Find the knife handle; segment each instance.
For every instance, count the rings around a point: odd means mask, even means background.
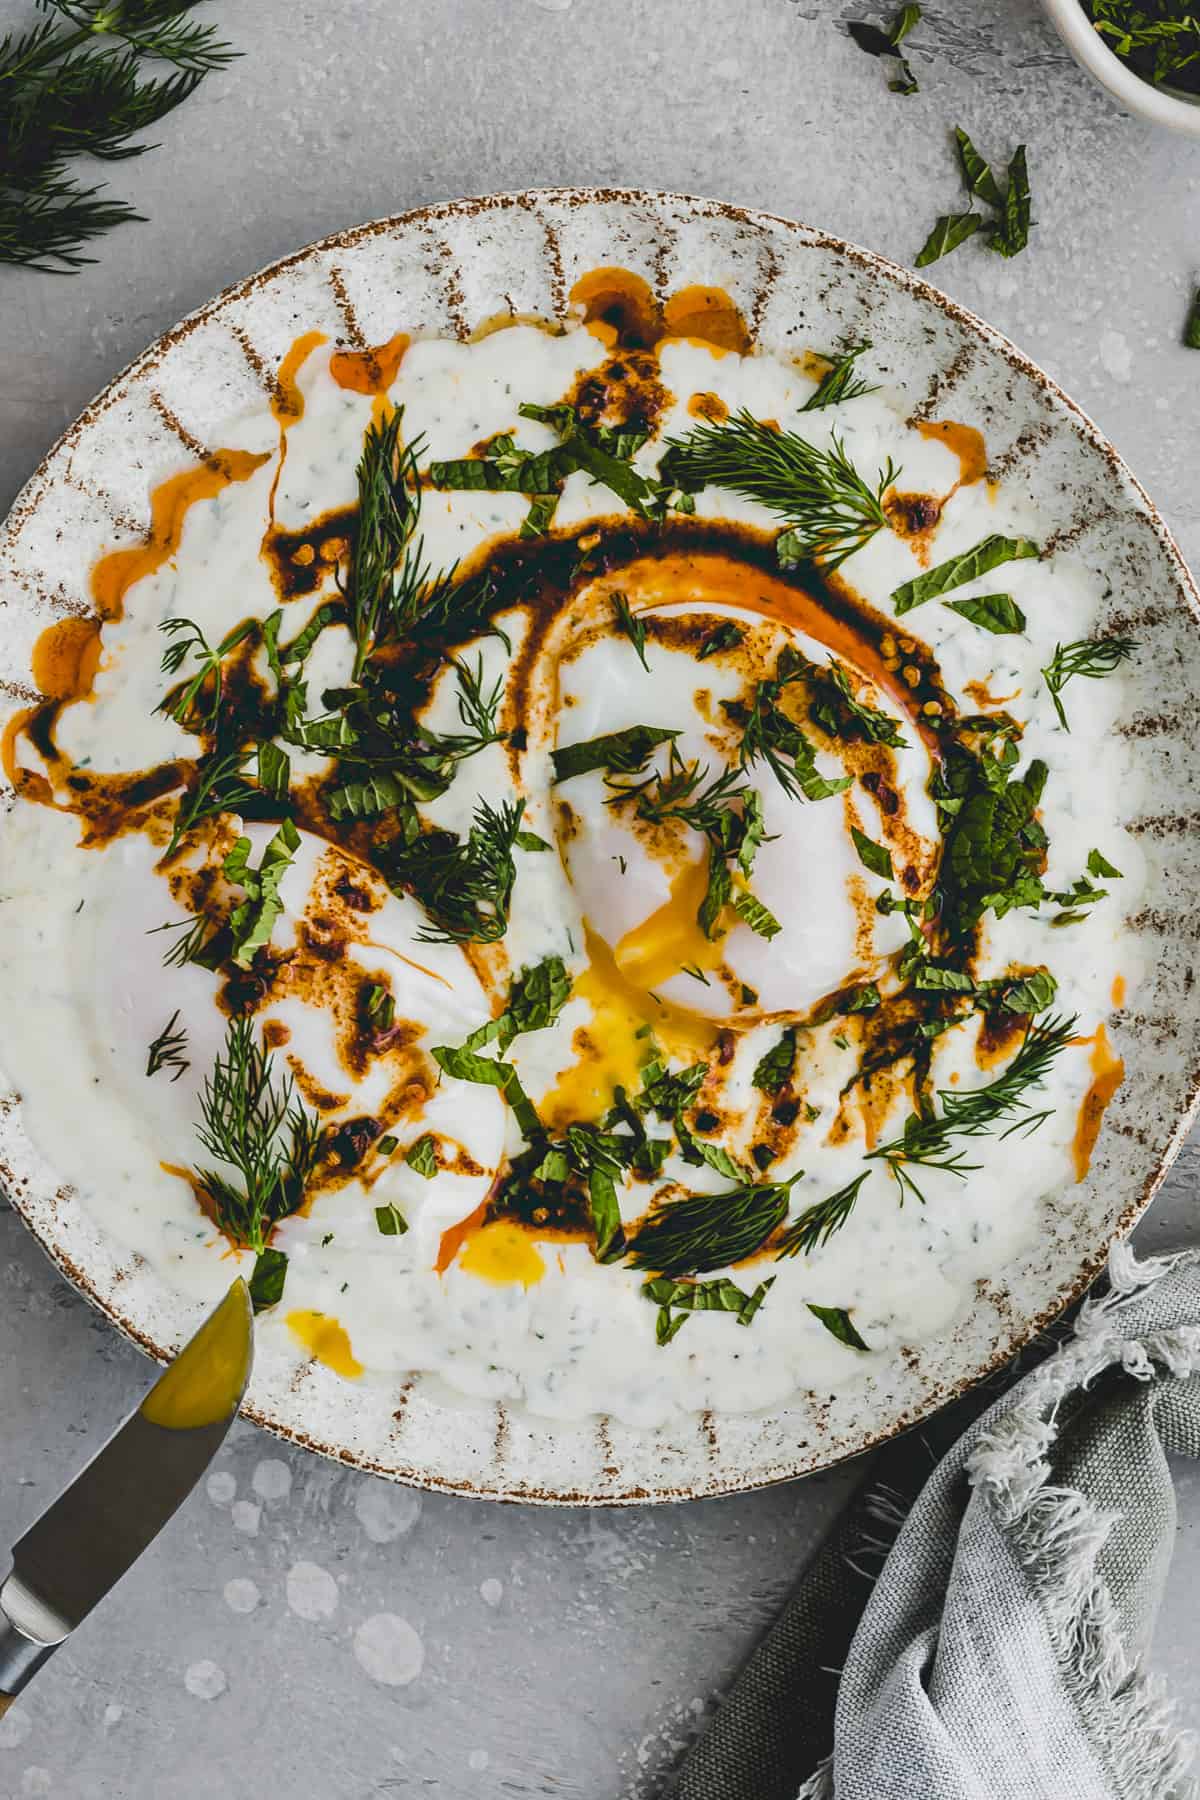
[[[2,1719],[9,1708],[14,1702],[15,1696],[10,1694],[0,1693],[0,1719]]]

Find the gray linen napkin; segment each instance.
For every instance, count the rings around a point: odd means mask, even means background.
[[[878,1470],[815,1561],[676,1779],[675,1800],[1189,1800],[1192,1747],[1158,1681],[1142,1667],[1170,1557],[1176,1511],[1167,1453],[1200,1456],[1200,1252],[1140,1263],[1121,1245],[1110,1256],[1108,1293],[1083,1305],[1071,1336],[984,1411],[978,1397],[949,1415],[892,1446],[882,1486]]]

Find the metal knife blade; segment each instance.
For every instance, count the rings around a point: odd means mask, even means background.
[[[12,1572],[0,1588],[0,1692],[12,1693],[113,1587],[176,1511],[208,1467],[238,1409],[251,1371],[254,1315],[247,1284],[240,1278],[127,1420],[14,1546]],[[37,1654],[21,1658],[6,1638],[6,1625],[30,1641]]]

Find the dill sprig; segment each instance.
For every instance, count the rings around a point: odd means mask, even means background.
[[[871,348],[871,342],[867,340],[855,346],[836,359],[828,359],[831,365],[822,377],[817,387],[804,404],[802,411],[820,410],[875,391],[875,387],[859,378],[855,365],[858,358]]]
[[[354,681],[359,679],[371,651],[390,626],[401,628],[416,611],[425,579],[418,540],[415,557],[406,554],[419,524],[420,490],[417,463],[421,440],[405,446],[400,442],[404,410],[396,408],[367,428],[356,473],[358,488],[357,530],[350,572],[349,595],[350,623],[356,646]]]
[[[187,1043],[186,1028],[176,1028],[180,1012],[176,1009],[165,1027],[148,1046],[146,1076],[151,1077],[164,1068],[173,1069],[172,1082],[177,1081],[190,1066],[189,1059],[183,1054]]]
[[[744,411],[722,424],[705,424],[669,444],[661,466],[662,478],[689,493],[712,484],[763,504],[786,519],[788,527],[776,543],[780,562],[787,565],[816,559],[832,571],[888,524],[882,498],[900,474],[890,457],[871,485],[858,473],[835,434],[824,451],[797,434],[771,428]]]
[[[194,782],[181,800],[176,813],[171,837],[164,854],[164,860],[169,860],[176,852],[184,836],[201,824],[226,812],[240,812],[245,805],[259,798],[260,790],[247,779],[246,768],[249,752],[242,749],[210,755],[197,766]]]
[[[221,1228],[233,1242],[261,1253],[275,1224],[298,1209],[318,1158],[320,1122],[296,1101],[291,1077],[275,1083],[272,1055],[257,1041],[252,1020],[245,1014],[230,1019],[223,1048],[203,1086],[200,1098],[201,1120],[196,1132],[203,1147],[212,1156],[236,1170],[241,1185],[217,1170],[203,1169],[196,1171]]]
[[[357,527],[349,577],[348,606],[356,650],[353,678],[357,683],[372,652],[380,642],[406,634],[418,620],[444,620],[464,592],[452,571],[435,573],[426,560],[419,530],[422,492],[417,464],[425,442],[419,437],[406,445],[401,441],[403,408],[396,408],[367,428],[356,474],[358,489]]]
[[[82,185],[68,170],[69,159],[82,154],[113,163],[142,154],[150,145],[130,141],[187,99],[207,73],[229,62],[236,53],[218,38],[214,27],[198,24],[189,16],[195,0],[39,0],[51,15],[23,33],[10,33],[0,40],[0,111],[4,140],[0,150],[0,261],[56,274],[70,272],[92,259],[83,254],[83,246],[115,225],[144,217],[125,201],[108,197],[103,187]],[[143,60],[171,65],[174,72],[162,77],[144,76]]]
[[[611,791],[605,804],[616,805],[635,799],[637,815],[648,822],[659,823],[675,818],[706,835],[727,831],[724,816],[730,807],[744,802],[751,791],[738,767],[725,770],[698,793],[708,774],[708,768],[698,760],[685,761],[672,741],[669,747],[668,769],[664,772],[655,771],[641,782],[620,782],[609,777],[606,784]]]
[[[941,1170],[963,1178],[979,1166],[964,1161],[964,1152],[954,1146],[954,1138],[988,1136],[1006,1121],[1010,1121],[1003,1137],[1016,1130],[1034,1129],[1050,1114],[1030,1114],[1029,1094],[1043,1083],[1055,1059],[1072,1040],[1077,1022],[1075,1017],[1052,1016],[1041,1022],[1031,1020],[1016,1055],[996,1079],[983,1087],[966,1091],[940,1089],[937,1096],[942,1108],[940,1115],[910,1115],[900,1136],[870,1152],[867,1160],[884,1160],[900,1186],[902,1198],[909,1193],[922,1202],[925,1197],[908,1170],[914,1166]]]
[[[790,1190],[803,1171],[799,1171],[783,1182],[738,1185],[719,1193],[696,1193],[658,1207],[629,1242],[632,1266],[664,1276],[679,1277],[734,1265],[761,1249],[786,1215]]]
[[[525,802],[505,803],[496,809],[483,799],[477,804],[473,823],[465,842],[449,831],[432,831],[393,851],[387,872],[393,886],[412,893],[427,913],[433,928],[418,934],[423,942],[494,942],[505,935],[516,872],[513,855]]]
[[[470,757],[490,744],[500,741],[503,735],[498,728],[498,712],[504,689],[504,676],[498,677],[492,687],[485,691],[483,684],[483,659],[480,653],[473,668],[464,660],[453,660],[458,682],[457,709],[465,730],[465,736],[449,736],[430,734],[440,747],[453,746],[452,753],[457,761]]]
[[[152,935],[164,932],[177,932],[182,933],[169,946],[162,956],[163,966],[183,966],[198,959],[206,944],[208,935],[208,920],[202,916],[170,921],[150,929],[147,934]]]
[[[779,1259],[808,1253],[824,1245],[849,1219],[861,1189],[868,1178],[870,1171],[864,1171],[848,1184],[825,1199],[809,1207],[788,1227],[780,1240],[777,1255]]]
[[[1120,635],[1105,639],[1080,640],[1066,645],[1058,644],[1050,663],[1041,670],[1061,724],[1066,731],[1070,729],[1060,695],[1067,682],[1075,676],[1100,679],[1112,674],[1122,662],[1130,659],[1139,647],[1137,640]]]
[[[166,674],[177,674],[191,653],[198,660],[199,667],[189,680],[174,689],[163,698],[156,710],[169,716],[182,726],[214,730],[217,724],[223,692],[223,660],[230,652],[259,628],[258,621],[249,619],[236,626],[214,647],[209,645],[200,627],[187,618],[173,617],[160,622],[159,630],[172,639],[162,654],[161,669]]]

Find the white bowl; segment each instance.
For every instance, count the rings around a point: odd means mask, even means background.
[[[262,405],[275,368],[303,327],[379,344],[400,328],[465,338],[506,304],[514,313],[561,317],[570,286],[584,270],[615,264],[633,269],[663,294],[686,281],[726,286],[764,348],[777,355],[869,337],[908,414],[965,418],[985,427],[991,466],[1112,590],[1100,629],[1136,632],[1144,654],[1130,666],[1117,728],[1136,753],[1139,776],[1120,815],[1147,858],[1147,903],[1124,922],[1131,957],[1146,970],[1135,1005],[1114,1020],[1113,1040],[1128,1072],[1112,1101],[1087,1181],[1046,1196],[1038,1237],[976,1286],[969,1308],[936,1338],[873,1363],[856,1384],[752,1413],[684,1413],[652,1431],[604,1418],[548,1420],[507,1401],[457,1398],[426,1373],[351,1383],[278,1341],[260,1343],[245,1411],[250,1418],[341,1463],[423,1486],[525,1501],[644,1502],[745,1489],[819,1469],[902,1430],[1006,1361],[1094,1279],[1114,1238],[1128,1231],[1153,1194],[1200,1105],[1200,982],[1194,982],[1200,866],[1200,598],[1159,515],[1097,428],[1011,344],[911,273],[819,231],[723,203],[668,194],[562,189],[452,202],[340,233],[246,280],[171,331],[110,386],[52,450],[0,529],[0,725],[38,697],[29,680],[33,642],[51,620],[89,611],[91,568],[102,551],[143,539],[151,488]],[[0,1185],[65,1274],[148,1352],[165,1360],[196,1327],[199,1308],[94,1223],[84,1196],[65,1183],[25,1130],[21,1102],[2,1064],[20,1019],[0,1019]]]
[[[1110,49],[1106,38],[1095,29],[1079,0],[1042,0],[1043,7],[1064,43],[1079,64],[1127,109],[1154,123],[1200,138],[1200,97],[1192,97],[1175,90],[1156,86],[1140,77]]]

